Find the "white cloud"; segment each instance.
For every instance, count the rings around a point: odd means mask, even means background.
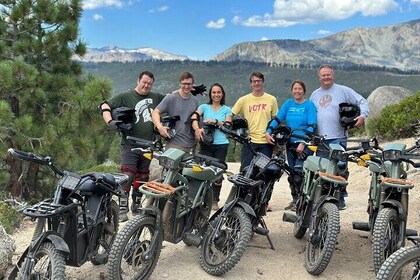
[[[420,4],[420,0],[410,0],[410,3],[413,4]]]
[[[211,21],[207,23],[206,27],[212,29],[220,29],[225,27],[225,20],[224,18],[220,18],[215,21]]]
[[[266,41],[270,39],[267,37],[263,37],[259,40],[262,41]]]
[[[159,7],[158,8],[149,10],[148,12],[151,13],[160,12],[164,12],[168,10],[169,10],[169,6],[165,6],[167,5]]]
[[[98,21],[103,20],[103,16],[98,14],[95,14],[92,16],[93,20]]]
[[[301,23],[316,23],[344,19],[351,17],[359,13],[365,16],[378,16],[387,14],[390,11],[399,7],[395,0],[377,0],[373,1],[355,0],[343,0],[339,1],[333,0],[275,0],[273,8],[273,14],[267,13],[263,15],[254,15],[246,19],[235,16],[232,20],[233,24],[238,24],[246,26],[263,27],[285,27]],[[411,0],[412,2],[416,1],[420,2],[420,0]]]
[[[331,31],[327,30],[319,30],[314,34],[325,36],[323,35],[328,35],[332,33]]]
[[[124,5],[123,1],[117,0],[83,0],[83,9],[88,10],[95,9],[103,7],[119,7],[117,8],[124,6]]]

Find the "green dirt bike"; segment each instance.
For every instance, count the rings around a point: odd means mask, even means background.
[[[359,151],[346,151],[340,144],[331,144],[327,146],[322,137],[308,134],[306,137],[298,135],[292,135],[292,137],[299,138],[306,141],[306,145],[319,147],[329,151],[329,158],[322,158],[314,155],[308,156],[303,165],[303,174],[304,178],[300,190],[298,190],[298,199],[296,205],[296,215],[284,212],[283,221],[294,222],[293,232],[295,237],[299,239],[303,237],[309,228],[309,234],[306,246],[305,257],[305,266],[307,271],[313,275],[318,275],[322,273],[328,265],[333,254],[340,229],[340,220],[338,207],[340,195],[340,189],[348,184],[347,180],[341,176],[338,162],[347,162],[348,156]]]
[[[145,207],[140,209],[140,214],[131,219],[118,234],[110,254],[108,265],[108,278],[113,280],[124,279],[148,279],[152,273],[158,261],[162,247],[162,240],[176,244],[183,240],[186,245],[200,246],[203,236],[206,231],[211,210],[213,197],[211,183],[221,177],[227,168],[226,163],[215,158],[197,154],[188,155],[183,151],[172,148],[162,151],[158,140],[151,142],[140,139],[136,139],[136,145],[143,148],[143,152],[149,151],[151,156],[157,159],[163,168],[163,178],[157,181],[145,182],[139,187],[139,191],[146,197]]]
[[[407,148],[405,144],[395,143],[388,144],[384,149],[375,144],[373,148],[382,152],[379,154],[370,153],[370,157],[365,161],[371,173],[371,179],[368,203],[369,223],[353,222],[353,228],[361,230],[370,231],[372,235],[372,253],[375,273],[377,273],[385,260],[395,251],[404,246],[406,236],[417,236],[417,231],[411,229],[407,229],[407,222],[409,199],[409,190],[415,186],[407,180],[407,173],[404,162],[415,167],[418,165],[411,160],[414,159],[420,159],[420,153],[414,153],[420,149],[420,141],[418,140],[414,146]]]
[[[29,207],[23,211],[24,215],[37,221],[31,242],[29,246],[20,258],[15,268],[10,274],[9,279],[65,279],[65,265],[79,267],[88,261],[95,265],[106,264],[118,227],[118,205],[113,199],[113,195],[121,196],[122,192],[122,186],[127,183],[129,176],[118,173],[104,173],[94,172],[82,175],[63,170],[57,166],[51,157],[43,157],[10,148],[8,151],[10,155],[19,159],[33,162],[50,167],[54,173],[61,177],[56,186],[54,196]]]

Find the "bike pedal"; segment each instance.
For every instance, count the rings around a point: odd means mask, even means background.
[[[186,239],[188,243],[196,247],[199,247],[201,245],[202,239],[200,236],[190,233],[186,233],[184,239]]]
[[[406,229],[406,236],[417,236],[418,234],[419,233],[415,230],[413,229]]]
[[[364,222],[353,222],[352,225],[353,229],[365,231],[370,231],[370,228],[368,223]]]
[[[282,220],[286,222],[295,223],[297,219],[297,216],[294,214],[288,213],[284,213],[283,216]]]
[[[261,235],[268,235],[269,231],[270,230],[260,227],[256,227],[255,229],[254,227],[254,232]]]

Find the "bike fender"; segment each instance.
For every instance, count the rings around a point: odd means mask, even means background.
[[[338,199],[330,195],[324,195],[320,197],[318,201],[314,206],[313,209],[313,213],[317,212],[320,206],[321,207],[324,203],[328,202],[331,202],[335,204],[337,204],[339,202]]]
[[[253,216],[253,217],[257,217],[256,216],[255,212],[250,205],[243,201],[238,201],[237,204],[243,208],[246,213]]]
[[[29,251],[29,247],[26,248],[26,249],[19,259],[17,263],[11,272],[8,278],[8,280],[13,280],[17,279],[19,270],[19,266],[20,268]]]
[[[213,221],[221,212],[223,212],[227,213],[231,211],[231,210],[236,204],[238,200],[236,199],[233,200],[227,203],[225,203],[225,205],[217,210],[214,214],[210,217],[209,222]]]
[[[63,240],[64,239],[55,233],[51,233],[44,238],[52,242],[56,248],[58,250],[68,254],[70,251],[67,243]]]
[[[407,216],[403,209],[401,202],[400,202],[396,200],[386,200],[382,202],[381,205],[384,208],[393,208],[397,210],[398,214],[400,219],[406,221],[406,216]]]

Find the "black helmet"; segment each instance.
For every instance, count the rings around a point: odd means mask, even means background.
[[[241,117],[241,116],[235,115],[232,120],[232,124],[230,128],[231,130],[235,130],[237,135],[243,137],[247,137],[248,133],[248,124],[247,120]]]
[[[356,123],[355,118],[359,116],[360,116],[360,108],[356,105],[355,105],[348,103],[341,103],[340,102],[339,107],[340,125],[345,128],[353,128]]]
[[[281,145],[285,145],[289,140],[291,133],[291,129],[288,127],[284,125],[280,125],[275,129],[273,131],[271,135],[272,135],[275,140],[277,144]]]
[[[216,127],[216,125],[212,123],[203,123],[202,127],[204,132],[203,139],[203,141],[202,142],[207,145],[212,145],[214,140],[214,136]]]
[[[135,120],[136,122],[135,110],[128,107],[119,107],[112,109],[111,116],[112,114],[112,119],[116,121],[120,121],[117,126],[121,132],[126,134],[132,130],[134,126]]]

